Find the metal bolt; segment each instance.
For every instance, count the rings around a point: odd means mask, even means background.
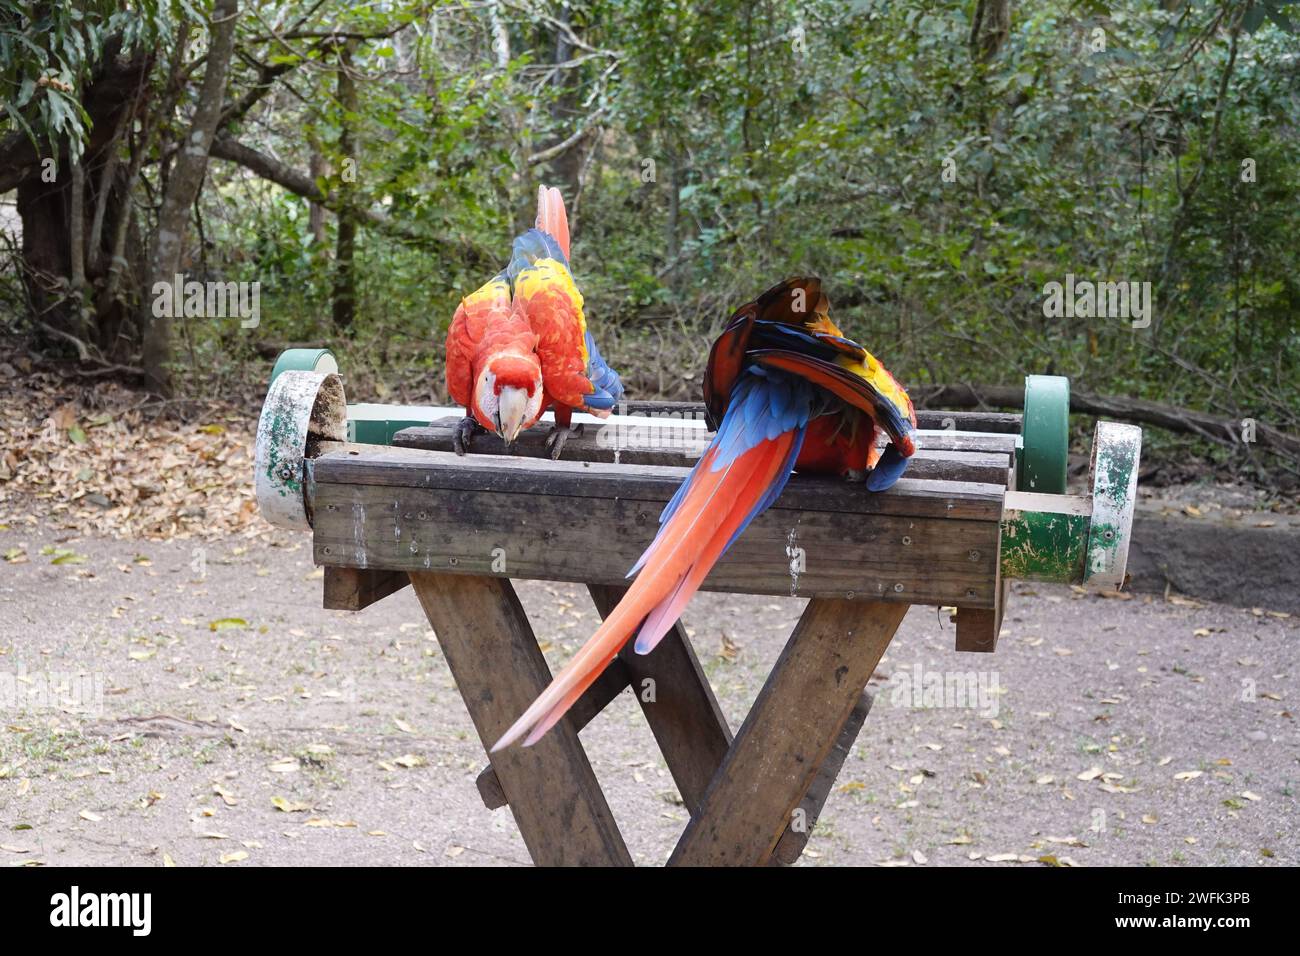
[[[902,592],[904,589],[904,585],[901,583],[896,583],[893,588],[895,592]]]
[[[904,535],[901,540],[903,545],[907,546],[911,544],[912,540],[910,536]]]
[[[328,546],[323,548],[323,553],[327,555],[331,554],[331,550]]]
[[[971,549],[968,553],[968,557],[970,561],[974,562],[978,562],[981,557],[981,552],[976,549]]]
[[[458,565],[458,558],[453,556],[449,558],[449,565],[454,567]]]
[[[285,463],[280,466],[277,473],[280,478],[285,481],[289,481],[293,479],[294,475],[294,469],[289,463]]]

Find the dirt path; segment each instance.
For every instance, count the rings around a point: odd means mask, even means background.
[[[0,863],[151,865],[358,864],[525,864],[527,857],[508,810],[486,811],[472,782],[485,761],[434,638],[409,589],[358,615],[323,611],[306,536],[283,535],[267,545],[126,542],[107,538],[72,539],[17,525],[0,535],[0,676]],[[1046,856],[1083,865],[1300,863],[1300,737],[1296,723],[1298,618],[1154,599],[1106,600],[1060,588],[1023,586],[1012,605],[996,655],[956,655],[950,624],[933,609],[913,609],[873,682],[878,699],[804,857],[804,864],[1014,865]],[[687,817],[635,704],[626,692],[582,737],[639,864],[665,860]],[[732,727],[737,727],[801,608],[802,601],[700,595],[686,618]],[[527,581],[518,587],[554,668],[588,636],[597,618],[584,590]],[[984,699],[919,708],[902,686],[919,668],[948,677],[974,670]],[[78,700],[41,700],[47,676],[71,671],[93,679]]]

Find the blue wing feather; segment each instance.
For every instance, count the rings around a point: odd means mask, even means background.
[[[586,398],[586,404],[590,407],[605,410],[613,409],[624,395],[624,388],[617,372],[610,367],[601,354],[589,329],[585,332],[585,340],[588,356],[586,375],[596,390]]]

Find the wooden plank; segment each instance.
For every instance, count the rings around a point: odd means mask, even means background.
[[[918,446],[933,451],[966,451],[999,452],[1009,455],[1014,455],[1017,449],[1019,435],[960,431],[938,430],[918,431],[917,440]]]
[[[615,659],[602,673],[572,707],[563,719],[577,734],[629,685],[628,670],[621,660]],[[490,764],[477,775],[476,785],[488,809],[497,809],[507,805],[508,801],[493,768]]]
[[[669,862],[676,865],[764,865],[770,859],[793,814],[820,770],[906,611],[906,605],[875,602],[864,605],[842,600],[811,600],[707,790],[700,813],[692,818]]]
[[[668,502],[687,475],[688,468],[667,466],[631,465],[512,457],[458,456],[450,453],[381,446],[330,453],[312,461],[313,502],[321,484],[349,484],[615,499],[629,498],[647,502]],[[828,512],[841,515],[880,514],[1001,521],[1005,478],[990,483],[903,478],[887,492],[871,493],[862,485],[827,476],[795,475],[777,503],[787,509]]]
[[[582,434],[568,438],[563,457],[569,461],[616,463],[628,465],[689,466],[703,454],[713,434],[700,428],[661,420],[640,423],[619,422],[605,425],[586,425]],[[919,448],[908,465],[908,477],[933,480],[1001,483],[1010,462],[1006,447],[991,449],[962,446],[991,444],[986,441],[950,439],[936,432],[933,443],[925,436],[918,440]],[[508,455],[549,460],[549,450],[544,443],[552,428],[546,424],[523,432],[508,453],[505,443],[494,435],[476,438],[470,451],[475,455],[502,457]],[[424,427],[406,428],[394,437],[395,446],[445,452],[453,449],[453,431],[461,419],[445,418]],[[994,442],[1005,446],[1007,438],[994,436]]]
[[[651,653],[639,656],[634,650],[635,636],[623,647],[618,659],[626,667],[632,689],[643,711],[686,806],[692,814],[698,811],[705,792],[732,739],[730,730],[682,625],[679,620]],[[591,584],[588,589],[602,618],[608,615],[626,591],[625,587]]]
[[[618,456],[621,463],[681,465],[684,458],[697,458],[714,435],[702,423],[696,424],[678,419],[648,419],[626,424],[624,438],[627,443],[642,442],[655,445],[653,449],[642,449],[636,454]],[[960,430],[954,428],[918,429],[916,442],[919,448],[934,451],[967,451],[1015,453],[1020,434]],[[442,418],[424,426],[412,426],[397,432],[392,441],[396,446],[430,450],[451,450],[450,431],[460,418]],[[593,445],[604,453],[598,455],[593,451],[571,454],[566,450],[565,457],[579,460],[613,461],[612,451],[617,444],[618,432],[612,429],[603,444],[598,437],[608,425],[588,425],[582,435],[572,437],[567,449],[591,449]],[[515,453],[523,457],[550,457],[544,446],[544,436],[549,433],[549,426],[539,426],[521,434]],[[505,454],[505,445],[500,439],[489,437],[473,443],[471,454]],[[330,443],[322,452],[340,448],[347,443]],[[660,452],[659,460],[650,453]]]
[[[412,584],[437,638],[484,747],[490,747],[546,686],[551,676],[522,608],[509,580],[419,572],[411,574]],[[533,861],[539,865],[572,866],[632,865],[631,858],[574,728],[563,721],[532,748],[513,747],[489,757]]]
[[[924,429],[951,429],[1018,435],[1022,432],[1022,415],[1018,413],[934,410],[917,410],[918,427]]]
[[[925,429],[957,428],[965,430],[1012,434],[1020,434],[1022,417],[1019,413],[917,409],[918,427]],[[630,401],[620,404],[617,412],[624,415],[653,416],[704,417],[704,405],[699,402],[661,401]]]
[[[624,574],[654,537],[661,502],[623,498],[615,500],[554,494],[470,493],[453,490],[324,483],[318,476],[313,558],[320,564],[416,571],[423,570],[613,585],[626,584]],[[756,519],[704,581],[705,590],[976,607],[994,606],[999,525],[993,521],[840,514],[822,511],[792,511],[781,503]]]
[[[864,691],[843,725],[829,754],[800,803],[796,816],[778,841],[769,865],[792,865],[799,858],[813,831],[832,788],[857,738],[873,703],[872,695]]]
[[[646,465],[690,466],[702,455],[713,435],[699,426],[664,420],[648,420],[639,423],[585,424],[581,434],[573,434],[567,439],[563,453],[563,460]],[[523,431],[509,451],[502,439],[493,435],[476,436],[468,449],[472,455],[495,456],[511,455],[529,458],[550,458],[550,449],[544,444],[552,429],[551,423],[544,423]],[[410,427],[394,435],[394,446],[445,452],[453,450],[453,432],[460,419],[446,418],[432,422],[428,427]]]
[[[323,605],[324,609],[356,611],[366,608],[385,597],[406,587],[410,583],[409,576],[402,571],[368,570],[346,567],[326,566],[324,570]]]

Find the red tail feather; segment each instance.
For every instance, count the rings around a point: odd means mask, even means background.
[[[643,568],[619,604],[550,685],[491,749],[495,752],[521,739],[530,746],[554,726],[594,681],[642,623],[658,633],[650,643],[650,647],[667,631],[721,554],[732,535],[784,469],[795,433],[785,432],[748,450],[728,467],[715,472],[709,466],[714,452],[708,453],[691,477],[691,487],[647,554]]]
[[[541,185],[538,191],[538,211],[535,226],[539,229],[549,234],[556,239],[566,259],[570,259],[570,238],[567,214],[562,196],[558,188]]]

